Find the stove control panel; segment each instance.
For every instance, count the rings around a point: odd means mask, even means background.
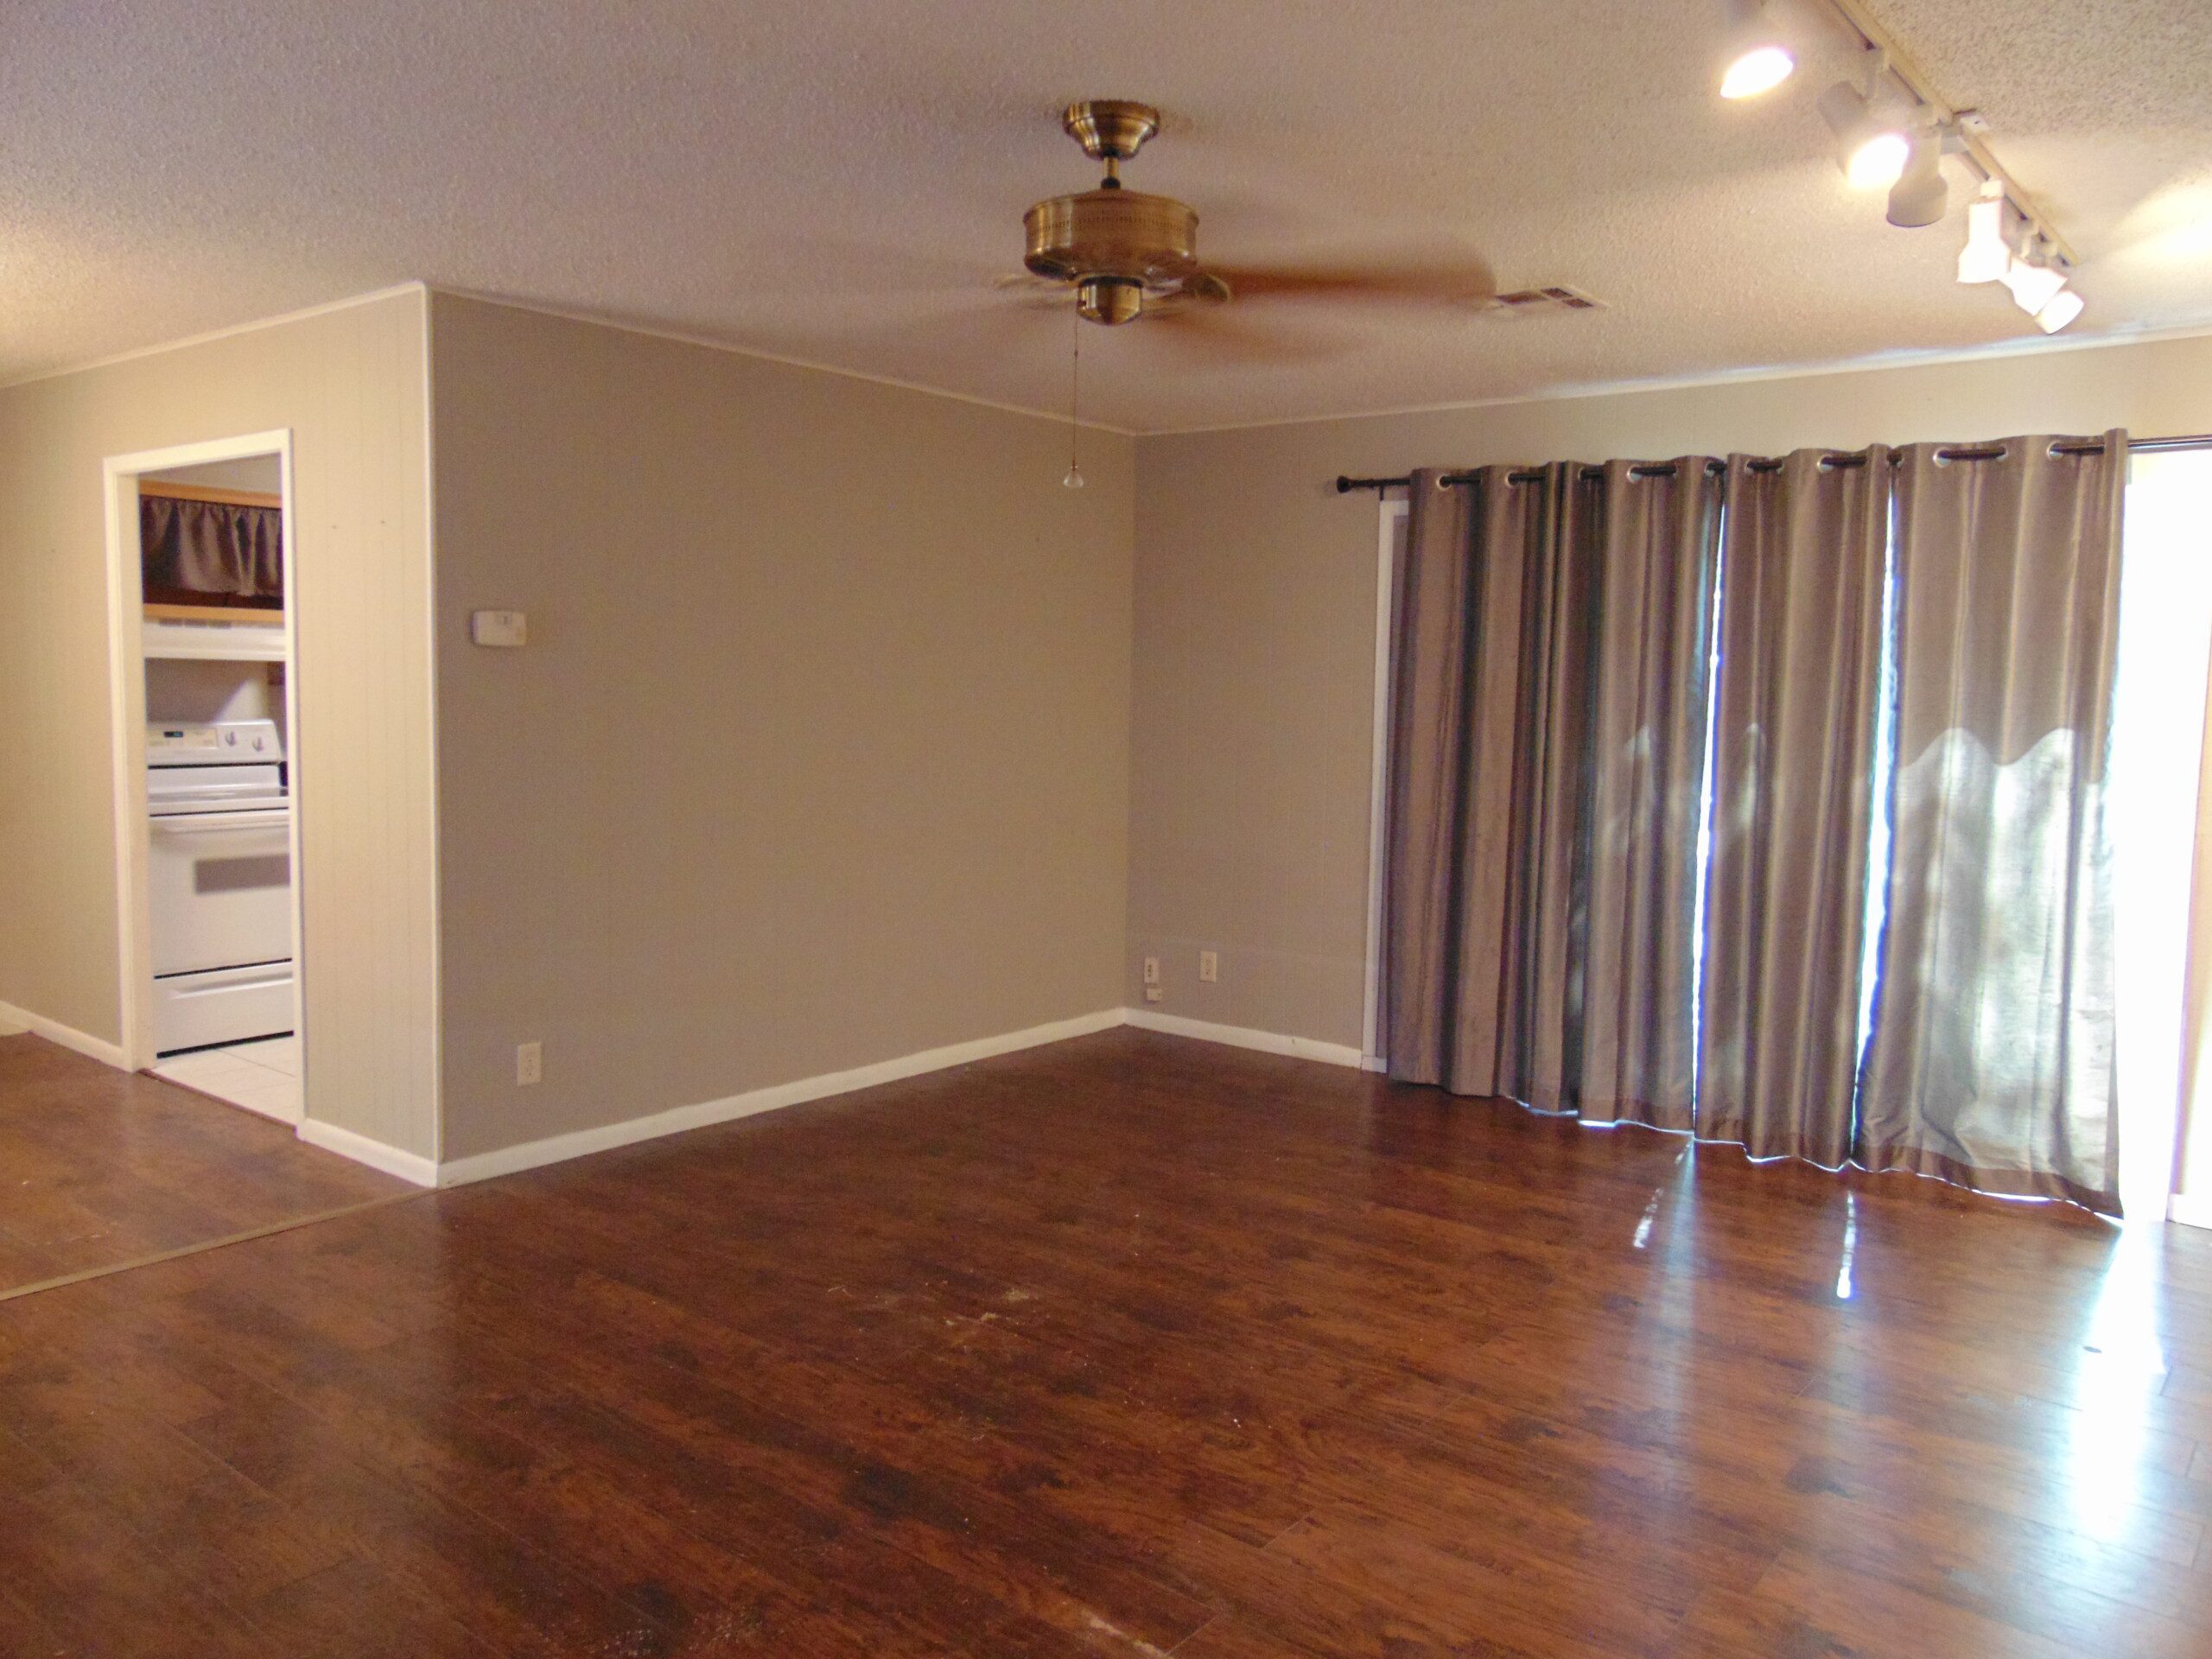
[[[147,763],[149,766],[274,762],[283,760],[282,742],[273,721],[257,720],[177,725],[149,724],[147,735]]]

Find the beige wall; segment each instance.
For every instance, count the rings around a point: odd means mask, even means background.
[[[1065,428],[972,404],[441,294],[432,311],[447,1157],[462,1156],[1118,1006],[1124,947],[1133,444],[1087,433],[1087,490],[1064,491]],[[525,609],[531,642],[521,652],[472,647],[467,615],[477,607]],[[543,1083],[514,1084],[514,1046],[543,1041]]]
[[[315,1118],[423,1156],[435,1152],[434,889],[423,295],[404,293],[237,335],[0,391],[0,591],[9,595],[0,668],[0,1000],[106,1042],[120,1042],[102,462],[109,455],[284,428],[294,434],[302,727],[296,747],[302,786],[302,884],[308,990],[307,1102]]]
[[[1363,1019],[1376,530],[1376,498],[1333,494],[1337,474],[1391,475],[1418,467],[1755,450],[2125,427],[2142,435],[2212,430],[2212,339],[2198,338],[1933,365],[1148,439],[1139,443],[1128,998],[1139,1001],[1138,963],[1147,951],[1165,957],[1166,1012],[1346,1045],[1360,1041]],[[1220,982],[1197,982],[1197,950],[1222,952]]]

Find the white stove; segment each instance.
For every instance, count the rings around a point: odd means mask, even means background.
[[[147,736],[149,914],[153,963],[155,1047],[161,1053],[288,1033],[296,1028],[289,795],[282,737],[274,721],[258,720],[149,727]]]

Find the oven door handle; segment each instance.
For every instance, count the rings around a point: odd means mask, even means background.
[[[260,830],[288,824],[290,815],[289,807],[238,811],[151,817],[149,822],[155,831],[175,835],[215,835]]]

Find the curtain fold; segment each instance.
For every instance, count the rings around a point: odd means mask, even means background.
[[[1467,1094],[1509,1096],[1541,1109],[1688,1128],[1691,1120],[1696,854],[1707,681],[1706,626],[1720,486],[1701,458],[1687,458],[1667,477],[1618,462],[1595,473],[1563,462],[1518,484],[1508,467],[1484,468],[1470,486],[1445,489],[1433,472],[1416,474],[1396,613],[1384,942],[1384,1022],[1391,1076]]]
[[[142,559],[147,598],[187,603],[281,605],[283,601],[281,509],[194,500],[147,493],[140,496]]]
[[[2126,435],[2114,431],[2091,454],[2032,435],[1958,454],[1931,444],[1847,458],[1803,450],[1776,467],[1736,456],[1723,483],[1703,461],[1484,469],[1461,488],[1417,473],[1395,613],[1384,881],[1382,1026],[1392,1077],[1605,1121],[1631,1121],[1744,1144],[1751,1155],[1923,1173],[1999,1193],[2060,1198],[2117,1214],[2113,878],[2106,792],[2113,709]],[[1713,817],[1707,865],[1698,866],[1707,765]]]
[[[1668,472],[1644,472],[1625,461],[1607,462],[1600,487],[1599,554],[1603,602],[1598,622],[1589,781],[1587,915],[1580,1109],[1586,1119],[1636,1122],[1686,1132],[1694,1122],[1698,863],[1708,711],[1711,598],[1724,483],[1703,457],[1683,457]]]
[[[2118,1214],[2117,1124],[2113,1103],[2113,901],[2105,796],[2119,614],[2120,524],[2126,461],[2125,434],[2111,432],[2101,454],[2055,454],[2048,435],[2005,440],[2000,458],[1946,461],[1933,444],[1903,450],[1896,480],[1896,767],[1889,796],[1893,841],[1874,1024],[1859,1082],[1858,1160],[1871,1169],[1908,1169],[2004,1193],[2056,1197]]]
[[[1838,1168],[1852,1158],[1878,726],[1891,478],[1888,450],[1877,446],[1863,465],[1835,467],[1822,452],[1797,451],[1776,469],[1755,469],[1743,454],[1729,461],[1727,523],[1720,556],[1718,684],[1713,721],[1712,832],[1702,981],[1698,1135],[1742,1144],[1753,1158],[1793,1156]]]

